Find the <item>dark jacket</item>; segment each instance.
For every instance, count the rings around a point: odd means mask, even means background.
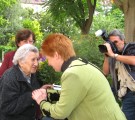
[[[36,82],[36,77],[33,73],[31,76],[31,84],[27,82],[23,75],[18,66],[13,66],[5,72],[1,78],[0,83],[0,120],[35,120],[35,114],[37,105],[35,101],[32,98],[32,91],[39,88],[39,85],[37,81]]]
[[[124,55],[135,56],[135,43],[128,43],[125,47],[125,49],[124,49],[122,54]],[[132,65],[124,64],[130,75],[135,79],[135,65]]]

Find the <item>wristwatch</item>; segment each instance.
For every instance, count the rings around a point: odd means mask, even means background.
[[[114,58],[116,59],[118,55],[119,54],[114,54]]]

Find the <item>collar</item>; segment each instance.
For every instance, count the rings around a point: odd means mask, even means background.
[[[67,61],[64,61],[63,65],[62,63],[61,71],[64,72],[68,67],[71,63],[72,61],[77,59],[77,57],[73,56],[74,57],[70,57]]]
[[[24,77],[27,81],[28,82],[30,83],[31,81],[31,73],[30,76],[28,76],[24,73],[20,67],[19,68],[22,73]]]

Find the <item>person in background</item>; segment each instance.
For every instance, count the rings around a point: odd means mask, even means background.
[[[5,71],[1,78],[0,83],[0,119],[3,120],[35,120],[37,107],[37,103],[32,99],[32,91],[36,89],[40,88],[40,87],[37,80],[36,79],[35,74],[38,67],[39,53],[38,49],[34,46],[30,44],[25,44],[17,49],[13,58],[13,63],[14,65],[12,67]]]
[[[128,43],[126,44],[124,40],[125,40],[123,33],[116,29],[112,31],[111,31],[108,36],[109,40],[115,45],[118,50],[117,53],[114,53],[109,43],[105,43],[104,45],[106,45],[108,51],[105,55],[103,66],[103,71],[106,76],[110,73],[113,81],[113,90],[116,97],[122,100],[122,110],[125,114],[127,118],[127,120],[134,120],[135,112],[135,43]]]
[[[35,35],[31,30],[25,29],[21,29],[23,30],[19,30],[16,35],[15,38],[16,47],[18,48],[23,45],[26,44],[34,44],[36,42]],[[2,76],[5,71],[13,65],[12,61],[15,53],[16,51],[17,50],[8,52],[4,55],[4,59],[0,68],[0,78]]]
[[[48,61],[48,64],[53,67],[53,69],[57,72],[63,72],[62,76],[61,77],[61,88],[60,97],[58,101],[54,104],[51,103],[47,101],[47,94],[45,89],[41,88],[33,91],[32,94],[32,98],[39,104],[43,114],[51,117],[55,119],[63,119],[67,118],[69,120],[126,120],[125,115],[124,115],[116,101],[112,92],[109,84],[107,80],[101,71],[91,63],[85,61],[80,58],[77,58],[71,40],[67,37],[62,34],[58,33],[53,33],[55,34],[50,34],[43,42],[41,47],[43,55],[45,56]]]

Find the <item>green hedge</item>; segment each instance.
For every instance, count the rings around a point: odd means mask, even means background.
[[[55,71],[50,65],[49,67],[47,61],[43,61],[45,62],[40,62],[39,67],[37,74],[38,79],[40,79],[38,80],[43,82],[43,84],[51,84],[55,83],[56,84],[60,84],[60,78],[62,73],[56,72]]]

